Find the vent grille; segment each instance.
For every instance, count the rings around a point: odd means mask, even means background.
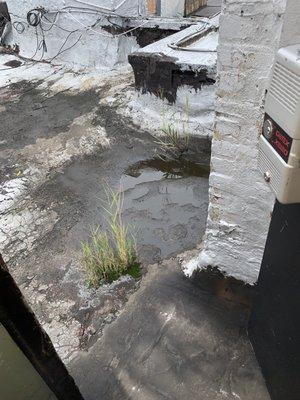
[[[300,97],[300,77],[277,62],[275,65],[273,76],[269,90],[270,94],[286,109],[293,114],[295,113]]]
[[[280,187],[281,178],[281,174],[280,173],[276,167],[266,155],[263,151],[261,147],[259,150],[258,163],[259,169],[262,174],[266,173],[264,172],[269,172],[270,174],[270,185],[274,190],[277,193]]]

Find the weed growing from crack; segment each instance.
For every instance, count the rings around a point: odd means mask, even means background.
[[[166,121],[163,115],[163,124],[161,129],[162,137],[157,139],[156,143],[160,145],[161,149],[163,152],[161,158],[165,159],[170,157],[172,158],[180,156],[187,151],[189,147],[190,137],[190,133],[188,128],[189,120],[189,106],[188,99],[186,99],[186,104],[184,114],[179,122],[175,122],[174,114],[170,121]]]
[[[124,196],[122,191],[116,192],[109,188],[106,190],[107,202],[107,206],[103,208],[107,214],[108,229],[104,232],[97,228],[91,232],[91,237],[89,242],[82,243],[83,261],[87,276],[87,282],[90,287],[98,287],[102,284],[112,282],[124,275],[130,275],[135,278],[141,277],[140,263],[138,261],[135,240],[129,231],[129,227],[125,225],[122,217],[123,209],[123,204]]]

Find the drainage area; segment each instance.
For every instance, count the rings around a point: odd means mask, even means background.
[[[141,260],[146,263],[157,262],[177,254],[184,250],[193,248],[199,243],[204,232],[208,205],[208,182],[209,168],[184,159],[167,161],[159,158],[154,158],[149,160],[139,162],[131,166],[126,170],[121,179],[120,187],[124,194],[124,220],[129,226],[137,241],[138,250]]]

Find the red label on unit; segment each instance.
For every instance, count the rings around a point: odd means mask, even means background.
[[[266,114],[265,116],[263,134],[268,141],[271,145],[282,158],[286,162],[288,162],[289,157],[293,141],[293,139],[273,120],[270,116]]]

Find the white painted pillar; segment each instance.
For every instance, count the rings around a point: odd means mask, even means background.
[[[288,45],[299,44],[300,42],[300,0],[287,0],[287,4],[286,11],[284,16],[283,28],[280,43],[280,48]]]
[[[223,0],[223,7],[220,22],[220,32],[218,52],[218,83],[216,103],[216,119],[212,145],[211,173],[210,178],[210,201],[206,233],[204,241],[204,248],[196,263],[189,265],[191,271],[194,266],[205,267],[209,265],[214,266],[239,279],[252,283],[257,280],[269,225],[271,211],[273,207],[274,197],[257,170],[258,138],[261,131],[263,114],[263,103],[275,54],[279,46],[286,0]]]
[[[171,18],[178,17],[182,17],[184,16],[185,4],[185,0],[161,0],[161,17]]]

